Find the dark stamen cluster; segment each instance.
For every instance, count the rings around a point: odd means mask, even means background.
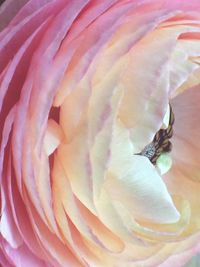
[[[144,148],[139,154],[145,156],[155,165],[158,158],[163,152],[170,152],[172,149],[172,145],[170,141],[169,140],[173,135],[173,130],[174,118],[174,114],[170,104],[170,115],[169,124],[167,129],[160,129],[156,134],[154,137],[153,141]]]

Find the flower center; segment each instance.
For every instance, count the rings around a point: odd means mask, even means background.
[[[169,123],[167,128],[165,129],[161,129],[156,133],[152,142],[146,146],[145,147],[138,155],[142,155],[145,156],[155,165],[158,158],[162,153],[169,152],[172,150],[172,145],[170,141],[169,140],[173,135],[173,134],[174,114],[172,110],[171,104],[170,106],[169,104],[170,109],[169,113],[170,113],[169,119]]]

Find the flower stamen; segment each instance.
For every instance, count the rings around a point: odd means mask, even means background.
[[[173,113],[171,105],[169,105],[170,109],[170,113],[169,124],[167,128],[165,129],[161,129],[156,133],[152,142],[146,146],[145,147],[141,152],[136,155],[139,155],[146,156],[152,163],[153,164],[155,165],[158,158],[162,153],[170,152],[172,149],[172,145],[170,141],[169,140],[173,135],[173,125],[175,120],[174,117],[174,113]]]

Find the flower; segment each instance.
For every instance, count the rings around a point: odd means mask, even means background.
[[[1,144],[0,149],[1,217],[0,261],[3,266],[47,266],[62,267],[71,266],[128,267],[183,266],[186,261],[199,251],[200,207],[199,186],[199,156],[200,70],[200,6],[198,0],[176,0],[172,1],[152,0],[52,0],[28,1],[10,0],[2,5],[0,11],[0,22],[2,30],[0,34],[0,104]]]

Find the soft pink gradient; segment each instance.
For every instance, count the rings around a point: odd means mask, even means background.
[[[25,267],[65,267],[69,266],[128,267],[181,267],[194,255],[200,252],[199,236],[200,224],[199,174],[200,164],[199,160],[200,100],[200,5],[199,0],[140,0],[7,0],[0,8],[0,94],[0,181],[1,205],[0,264],[4,267],[16,266]],[[145,157],[134,155],[142,150],[152,139],[161,126],[170,100],[175,116],[172,157],[173,165],[168,173],[161,176],[157,168]]]

